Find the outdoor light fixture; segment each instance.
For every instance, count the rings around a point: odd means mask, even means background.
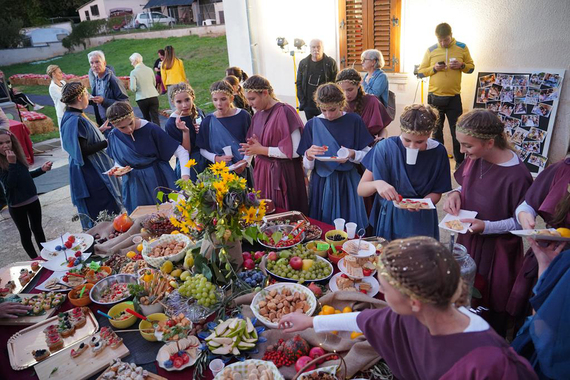
[[[306,46],[306,44],[303,39],[297,38],[295,38],[294,41],[294,47],[297,49],[301,50],[303,46]]]
[[[288,44],[288,42],[285,37],[277,37],[277,44],[281,49],[285,49],[285,48]]]

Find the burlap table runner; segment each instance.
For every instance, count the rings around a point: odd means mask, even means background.
[[[133,237],[140,234],[142,224],[145,220],[147,216],[142,216],[134,220],[134,222],[130,229],[126,232],[117,237],[108,240],[102,244],[95,244],[94,249],[94,254],[99,256],[106,257],[110,256],[115,253],[125,253],[136,248],[136,246],[132,241]],[[102,237],[106,237],[111,233],[115,231],[112,222],[101,222],[86,232],[93,236],[98,233]]]
[[[268,341],[258,345],[259,353],[251,355],[254,359],[261,359],[268,345],[276,344],[279,339],[287,340],[298,334],[313,346],[322,346],[325,351],[330,352],[335,351],[343,357],[347,365],[347,378],[353,377],[357,372],[371,368],[380,358],[378,354],[370,345],[363,335],[355,339],[350,339],[350,332],[340,333],[336,335],[327,332],[317,333],[312,328],[298,333],[287,334],[279,329],[268,329],[262,334]],[[340,310],[347,306],[351,307],[353,311],[360,311],[366,309],[382,308],[388,306],[385,302],[358,292],[338,291],[329,293],[319,299],[321,305],[329,305]],[[256,293],[252,293],[236,298],[235,303],[242,306],[242,315],[249,317],[254,316],[249,306]],[[280,371],[286,379],[292,379],[296,373],[294,366],[281,367]],[[340,360],[326,361],[317,367],[323,367],[340,364]]]

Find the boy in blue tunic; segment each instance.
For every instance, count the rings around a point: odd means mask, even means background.
[[[107,122],[99,128],[82,112],[90,105],[87,91],[81,83],[73,82],[67,84],[63,87],[61,101],[67,105],[66,111],[62,118],[61,134],[63,148],[69,155],[70,186],[72,202],[77,207],[83,228],[87,229],[92,227],[100,212],[105,210],[110,214],[118,214],[121,210],[122,206],[120,194],[120,181],[116,178],[102,174],[112,168],[114,162],[105,151],[108,144],[102,132],[108,129]]]
[[[114,127],[109,136],[109,152],[117,164],[124,167],[130,166],[133,170],[123,175],[123,199],[126,209],[130,213],[137,207],[141,205],[153,205],[157,203],[157,191],[167,191],[175,188],[176,176],[169,162],[173,155],[177,157],[181,164],[182,179],[189,180],[189,168],[185,167],[188,162],[188,152],[157,125],[135,117],[131,105],[126,102],[117,102],[107,109],[107,118]]]
[[[315,93],[315,102],[323,114],[308,121],[304,129],[297,153],[302,156],[305,169],[312,170],[309,191],[309,216],[313,218],[332,225],[335,218],[341,218],[357,224],[359,228],[365,228],[368,224],[366,212],[362,197],[357,194],[357,188],[360,177],[357,171],[357,166],[369,150],[368,145],[372,143],[374,139],[367,129],[360,116],[354,113],[346,113],[342,111],[346,104],[346,98],[340,87],[335,84],[322,84]],[[330,157],[338,156],[338,152],[341,147],[347,148],[348,157],[332,159]],[[322,161],[322,155],[327,156],[329,161]]]
[[[362,162],[366,169],[358,187],[358,194],[362,196],[377,194],[370,217],[370,222],[376,234],[389,240],[414,236],[429,236],[439,239],[437,212],[435,209],[415,211],[397,208],[393,202],[402,198],[430,198],[436,205],[443,193],[451,190],[451,181],[449,161],[445,147],[429,137],[436,126],[437,114],[428,106],[417,104],[406,107],[400,118],[402,135],[388,138],[377,144]],[[411,156],[417,152],[415,163]]]

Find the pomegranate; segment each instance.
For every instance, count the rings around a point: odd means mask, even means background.
[[[113,226],[115,230],[120,232],[122,233],[128,231],[133,224],[134,224],[133,220],[129,217],[127,213],[123,213],[115,218],[113,222]]]
[[[326,353],[324,349],[320,347],[314,347],[310,350],[309,355],[312,359],[315,359],[322,356]],[[321,359],[321,360],[316,363],[318,364],[322,364],[324,361],[324,359]]]
[[[311,361],[313,360],[311,357],[307,356],[302,356],[296,361],[295,366],[295,370],[298,372],[306,365]],[[310,371],[316,369],[316,365],[312,364],[309,368],[305,369],[305,371]]]

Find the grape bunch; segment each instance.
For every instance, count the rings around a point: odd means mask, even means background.
[[[206,307],[213,306],[217,302],[216,287],[212,283],[208,281],[204,275],[199,274],[195,276],[188,277],[178,290],[181,295],[187,297],[191,297],[195,299],[199,305]]]
[[[279,258],[272,260],[268,257],[267,264],[267,269],[273,273],[279,276],[303,282],[308,281],[319,280],[328,277],[331,273],[331,269],[327,262],[318,259],[314,252],[304,246],[299,245],[289,250],[284,250],[279,253]],[[295,257],[301,259],[303,264],[301,269],[294,269],[291,263]]]
[[[260,270],[246,270],[246,271],[239,272],[238,277],[251,287],[254,288],[263,284],[265,277]]]

